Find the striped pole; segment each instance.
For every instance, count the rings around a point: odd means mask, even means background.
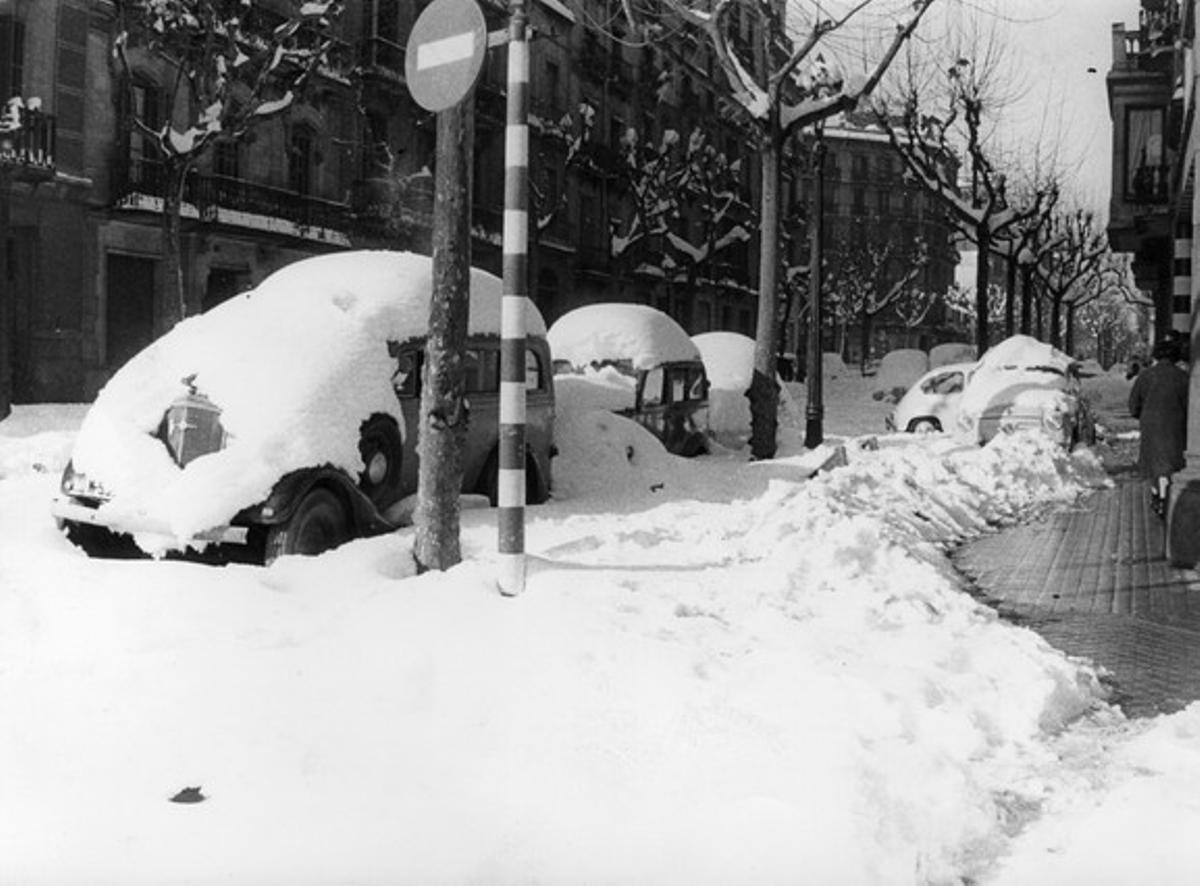
[[[1191,260],[1193,227],[1189,214],[1180,213],[1176,220],[1174,235],[1174,248],[1172,304],[1171,310],[1172,318],[1171,325],[1175,331],[1190,333],[1192,308],[1191,279],[1192,275]]]
[[[501,350],[499,418],[498,513],[499,587],[502,594],[512,596],[524,591],[525,565],[524,543],[526,391],[525,382],[525,302],[527,289],[528,217],[528,158],[529,154],[528,113],[529,61],[524,0],[512,0],[508,42],[507,115],[505,150],[505,207],[503,221],[503,292],[501,310]]]

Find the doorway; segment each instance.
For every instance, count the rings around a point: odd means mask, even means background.
[[[157,262],[153,259],[110,253],[107,256],[106,281],[106,352],[105,367],[115,370],[154,339],[154,299]]]

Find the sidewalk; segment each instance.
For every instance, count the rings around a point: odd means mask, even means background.
[[[1175,711],[1200,698],[1200,574],[1170,567],[1163,556],[1163,522],[1150,510],[1146,485],[1124,465],[1113,472],[1114,488],[1095,491],[1071,509],[1050,513],[1033,522],[978,539],[961,547],[953,556],[957,567],[971,580],[981,598],[1007,619],[1032,628],[1063,653],[1086,657],[1108,672],[1114,700],[1131,718]]]

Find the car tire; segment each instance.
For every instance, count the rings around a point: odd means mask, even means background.
[[[361,427],[358,448],[364,464],[364,469],[358,479],[359,488],[381,512],[399,498],[401,468],[402,438],[396,422],[389,416],[376,414],[364,421]]]
[[[264,562],[269,563],[282,555],[316,555],[336,547],[350,538],[351,528],[346,509],[338,495],[325,487],[316,487],[306,493],[288,520],[268,528],[265,541]]]
[[[942,429],[939,423],[935,418],[923,418],[915,419],[909,423],[908,429],[910,433],[919,434],[939,433]]]

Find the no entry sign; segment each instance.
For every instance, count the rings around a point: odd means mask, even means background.
[[[407,44],[406,59],[406,77],[413,99],[426,110],[437,112],[453,107],[465,97],[474,83],[482,66],[487,45],[486,23],[476,0],[434,0],[420,15],[414,25]]]

